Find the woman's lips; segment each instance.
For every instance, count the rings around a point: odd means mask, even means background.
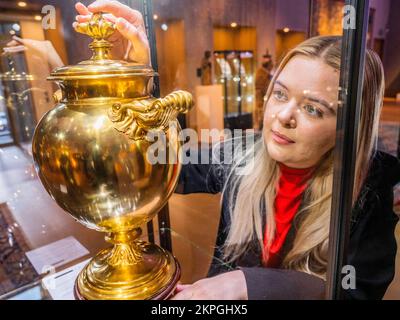
[[[272,136],[273,140],[279,144],[286,145],[295,143],[294,141],[287,137],[275,131],[271,130],[272,132]]]

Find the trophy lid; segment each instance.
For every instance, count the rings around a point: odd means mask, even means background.
[[[114,33],[115,29],[115,25],[111,22],[104,19],[102,13],[96,13],[89,22],[77,24],[76,31],[88,35],[93,38],[93,42],[88,46],[93,50],[93,55],[90,60],[83,61],[75,65],[65,66],[55,69],[47,79],[50,80],[69,80],[90,79],[121,78],[135,76],[145,76],[150,77],[158,75],[150,66],[142,64],[117,60],[113,60],[110,51],[113,45],[106,39]]]

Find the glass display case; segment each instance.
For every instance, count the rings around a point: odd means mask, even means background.
[[[15,140],[15,142],[21,145],[27,144],[29,147],[36,124],[37,124],[33,108],[33,104],[32,91],[35,90],[32,86],[32,81],[34,77],[26,72],[26,65],[24,55],[21,53],[12,53],[6,52],[1,55],[1,68],[2,72],[1,77],[1,81],[7,113],[8,125],[12,132],[12,136]]]
[[[2,85],[0,85],[0,145],[3,145],[12,144],[14,140],[11,131],[10,121],[9,118],[6,105],[6,101],[4,91]]]
[[[215,82],[223,86],[223,99],[225,115],[224,117],[225,123],[225,127],[231,129],[248,129],[252,128],[252,114],[254,106],[254,64],[255,66],[254,53],[251,51],[214,51],[214,62]]]
[[[341,269],[348,239],[351,198],[355,168],[355,140],[360,109],[360,84],[363,78],[362,68],[368,21],[363,1],[337,0],[306,1],[292,0],[212,1],[200,0],[191,2],[175,0],[120,0],[123,4],[142,13],[150,48],[151,66],[160,76],[153,81],[152,94],[156,98],[173,90],[186,90],[192,93],[202,85],[197,70],[205,52],[211,52],[213,76],[212,84],[218,87],[212,94],[204,93],[194,102],[199,111],[178,116],[183,128],[197,130],[202,116],[226,129],[251,129],[254,125],[252,116],[255,106],[255,71],[261,67],[264,53],[269,52],[276,68],[280,56],[303,40],[312,36],[339,33],[344,35],[341,77],[341,105],[336,134],[336,157],[334,172],[335,182],[330,230],[329,283],[326,298],[340,299]],[[88,39],[74,31],[72,25],[77,11],[69,1],[50,1],[56,12],[54,29],[44,29],[42,24],[45,14],[40,10],[49,3],[43,0],[0,2],[0,48],[1,52],[0,125],[0,299],[73,299],[73,279],[84,263],[98,252],[109,247],[104,241],[104,236],[79,224],[54,202],[54,195],[48,194],[40,181],[31,152],[32,134],[37,122],[54,107],[51,97],[59,99],[55,87],[45,80],[57,66],[50,62],[52,54],[58,55],[63,65],[74,65],[91,56]],[[173,195],[155,219],[151,220],[143,230],[142,240],[157,244],[172,253],[180,263],[182,283],[192,283],[206,277],[214,253],[220,217],[221,193],[209,194]],[[374,8],[374,29],[370,25],[368,42],[385,44],[385,67],[390,79],[391,92],[400,91],[395,85],[397,58],[393,45],[398,39],[398,25],[390,12],[391,7],[399,7],[392,1],[369,1]],[[398,157],[400,153],[400,103],[392,96],[385,99],[379,126],[378,148]],[[109,154],[98,154],[93,163],[83,156],[64,163],[55,161],[49,165],[49,175],[54,175],[54,170],[77,167],[85,162],[86,168],[94,168],[100,175],[109,170],[117,181],[124,168],[123,161],[130,159],[127,152],[120,155],[118,164],[108,160],[107,166],[98,165],[95,160],[110,159]],[[30,39],[41,45],[51,45],[44,55],[28,46],[23,51],[10,54],[4,50],[15,35],[25,39]],[[357,29],[342,29],[343,8],[345,4],[354,6],[357,17]],[[398,262],[395,278],[385,298],[399,298],[400,270]],[[394,192],[395,211],[400,214],[400,185]],[[86,92],[78,90],[80,97],[100,92],[89,86]],[[67,193],[66,186],[60,183],[56,192]],[[74,176],[70,177],[76,185],[82,182]],[[119,60],[128,58],[116,50]],[[395,232],[399,243],[400,233],[399,226]],[[57,290],[53,285],[65,281]],[[83,0],[84,5],[89,5],[93,0]],[[102,121],[91,125],[101,127]],[[223,116],[214,112],[218,107]],[[309,74],[295,75],[303,78]],[[385,30],[388,23],[392,30]],[[96,183],[94,174],[91,183]],[[149,166],[142,167],[149,172]],[[121,106],[115,105],[117,112]]]

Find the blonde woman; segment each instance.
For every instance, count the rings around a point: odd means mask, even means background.
[[[288,53],[279,66],[267,91],[262,135],[249,154],[254,154],[254,166],[248,169],[248,175],[237,175],[237,169],[252,163],[244,156],[228,169],[222,166],[190,164],[183,167],[178,192],[185,193],[199,192],[222,193],[222,211],[214,259],[208,277],[193,284],[178,286],[174,299],[323,299],[327,265],[327,254],[332,191],[333,151],[335,145],[341,41],[341,37],[317,37],[309,39]],[[396,248],[394,229],[398,220],[393,211],[393,187],[400,179],[400,164],[398,159],[376,150],[378,126],[384,90],[383,68],[378,56],[371,51],[367,51],[356,165],[354,196],[348,262],[356,271],[355,287],[345,291],[346,298],[363,299],[381,299],[394,275]],[[117,23],[116,39],[128,49],[123,55],[147,64],[149,50],[140,13],[115,1],[97,1],[88,7],[77,3],[77,22],[87,21],[91,13],[100,11],[110,13],[109,18]]]

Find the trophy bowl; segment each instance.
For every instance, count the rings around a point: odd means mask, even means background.
[[[192,95],[183,91],[176,91],[159,100],[151,95],[152,82],[156,74],[149,66],[112,60],[110,56],[111,44],[106,40],[114,31],[114,25],[102,18],[102,14],[95,14],[90,22],[78,24],[77,31],[91,36],[94,40],[90,46],[94,53],[91,59],[72,66],[61,67],[52,72],[48,79],[56,81],[61,89],[61,95],[56,95],[57,105],[43,116],[35,130],[32,146],[34,161],[39,178],[46,190],[59,206],[88,228],[106,233],[106,241],[112,244],[110,248],[103,250],[93,257],[80,273],[75,284],[75,294],[77,299],[166,299],[171,295],[180,276],[179,264],[171,253],[156,245],[139,239],[141,232],[140,226],[153,219],[161,208],[165,205],[176,187],[181,167],[178,156],[182,146],[179,140],[180,127],[176,119],[178,114],[187,112],[193,106]],[[167,155],[166,161],[153,161],[152,156],[161,150]],[[154,148],[155,141],[163,141],[160,148]],[[150,133],[159,140],[148,139]]]

